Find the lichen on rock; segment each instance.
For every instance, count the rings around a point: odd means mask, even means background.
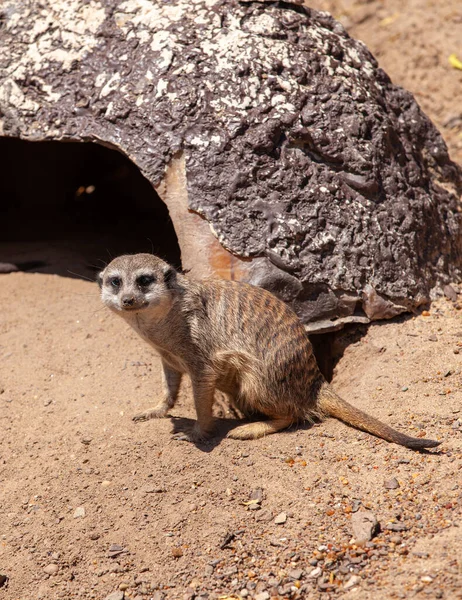
[[[44,0],[39,10],[33,2],[7,0],[2,7],[4,26],[0,33],[0,133],[30,139],[67,139],[101,141],[128,154],[154,186],[159,186],[173,157],[183,154],[189,209],[206,219],[223,248],[236,258],[251,259],[246,278],[283,294],[305,322],[351,318],[382,318],[413,309],[429,299],[432,287],[459,278],[462,243],[460,215],[461,170],[450,161],[443,139],[409,93],[393,84],[364,45],[352,39],[330,15],[290,3],[219,0],[175,0],[168,3],[144,0],[102,1]]]

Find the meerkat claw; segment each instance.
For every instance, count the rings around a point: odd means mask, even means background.
[[[168,411],[164,409],[159,409],[153,408],[155,409],[148,410],[137,414],[132,417],[133,422],[141,422],[156,418],[162,418],[166,416]]]

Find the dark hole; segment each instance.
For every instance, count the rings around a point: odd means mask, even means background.
[[[349,324],[342,329],[335,332],[320,334],[312,334],[309,336],[317,362],[319,369],[327,381],[331,382],[333,378],[335,368],[337,364],[343,356],[347,347],[360,341],[362,337],[366,335],[368,327],[367,325]]]
[[[0,262],[16,264],[19,269],[75,277],[95,279],[95,273],[114,257],[124,253],[151,252],[157,254],[177,267],[181,266],[179,245],[167,208],[136,166],[125,156],[119,152],[94,143],[56,142],[28,142],[16,139],[0,138],[0,157],[3,173],[0,179]]]

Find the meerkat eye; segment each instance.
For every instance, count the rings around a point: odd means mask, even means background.
[[[113,277],[109,279],[109,283],[113,288],[118,289],[121,285],[121,279],[118,277]]]
[[[142,287],[146,287],[155,282],[156,278],[152,275],[142,275],[138,277],[136,281],[138,286]]]

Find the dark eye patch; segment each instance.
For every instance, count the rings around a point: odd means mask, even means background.
[[[122,282],[120,277],[113,277],[108,280],[108,281],[111,286],[116,289],[120,288]]]
[[[156,280],[155,276],[151,275],[140,275],[136,280],[137,285],[140,287],[146,287],[155,282]]]

